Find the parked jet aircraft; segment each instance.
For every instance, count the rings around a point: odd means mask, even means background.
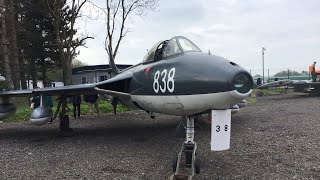
[[[147,54],[142,62],[123,71],[119,72],[113,61],[109,62],[116,76],[105,81],[97,83],[51,88],[9,91],[0,92],[0,97],[38,95],[41,97],[47,95],[56,95],[60,96],[60,101],[59,106],[62,106],[62,114],[60,120],[60,126],[61,130],[69,130],[68,123],[64,123],[66,119],[64,107],[65,109],[66,98],[74,95],[94,93],[105,94],[113,96],[113,103],[116,107],[117,102],[120,101],[129,106],[138,108],[150,113],[156,112],[165,114],[181,116],[187,120],[186,140],[180,153],[177,162],[173,167],[177,174],[180,165],[181,155],[183,151],[186,156],[186,164],[192,169],[191,174],[200,170],[196,167],[195,154],[196,146],[193,140],[194,136],[194,116],[214,110],[220,110],[230,112],[226,109],[237,109],[245,104],[244,98],[250,95],[253,85],[253,80],[250,74],[237,64],[221,57],[202,53],[200,49],[192,42],[186,38],[181,36],[177,36],[169,40],[161,41],[155,44]],[[51,119],[52,114],[51,110],[41,105],[32,111],[30,118],[31,123],[38,125],[44,124]],[[0,119],[5,118],[13,114],[17,107],[11,103],[7,102],[0,104]],[[224,131],[228,131],[230,141],[230,132],[228,126],[224,125]],[[213,132],[220,132],[220,126],[218,125],[212,128],[217,128]],[[231,117],[230,113],[225,113],[228,115],[222,115]]]
[[[263,84],[257,87],[260,89],[267,89],[273,87],[288,87],[293,88],[294,92],[308,93],[310,95],[320,95],[320,82],[312,82],[312,80],[278,80],[280,81],[276,81],[268,83]]]

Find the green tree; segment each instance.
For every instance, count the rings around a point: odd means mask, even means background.
[[[301,72],[300,74],[299,72],[292,70],[287,71],[289,70],[284,70],[280,72],[279,72],[274,75],[274,77],[284,77],[288,76],[289,73],[289,76],[301,76]]]
[[[5,14],[6,9],[4,5],[4,0],[0,0],[0,12],[1,30],[0,28],[1,36],[1,46],[3,62],[3,69],[9,89],[13,89],[13,85],[11,71],[10,63],[9,59],[8,42],[7,35],[6,16],[6,12]]]
[[[20,67],[18,57],[17,38],[16,23],[15,18],[16,16],[14,4],[13,0],[6,0],[5,2],[6,16],[6,21],[8,32],[8,41],[9,48],[8,50],[10,62],[12,78],[14,89],[20,89],[20,76],[21,78],[20,71]]]
[[[73,59],[72,62],[72,68],[74,68],[86,66],[89,64],[85,63],[84,63],[77,59]]]
[[[306,76],[310,75],[309,74],[309,72],[307,71],[303,71],[302,70],[301,75]]]
[[[85,4],[89,2],[88,0],[72,0],[67,2],[66,0],[46,0],[47,4],[48,4],[47,8],[51,14],[53,18],[56,43],[59,53],[59,58],[63,67],[63,81],[65,85],[70,85],[72,80],[72,59],[77,55],[76,48],[84,45],[86,40],[93,37],[88,36],[82,37],[75,37],[77,31],[75,27],[76,20],[80,17],[80,13]]]
[[[44,83],[48,83],[47,72],[48,70],[61,65],[57,57],[58,51],[56,47],[55,38],[54,27],[52,17],[48,11],[46,11],[46,3],[42,0],[34,1],[36,0],[17,0],[17,5],[18,39],[18,44],[20,55],[20,64],[26,68],[27,75],[28,79],[32,79],[33,82],[37,82],[38,79],[42,79]]]

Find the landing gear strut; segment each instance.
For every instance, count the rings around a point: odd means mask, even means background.
[[[194,127],[194,117],[183,117],[187,119],[186,136],[186,140],[182,145],[181,149],[176,158],[174,158],[172,166],[174,174],[170,177],[171,180],[180,179],[191,179],[194,175],[195,173],[198,174],[200,173],[200,167],[199,162],[196,158],[196,153],[197,145],[195,141],[194,143],[194,132],[195,134]],[[189,175],[181,174],[179,173],[181,167],[184,167],[184,169],[189,169],[190,171]]]
[[[67,104],[67,97],[63,96],[62,96],[57,99],[59,102],[54,117],[51,119],[55,119],[56,118],[58,113],[59,113],[61,107],[61,113],[59,115],[59,120],[60,124],[59,126],[61,135],[64,136],[68,136],[72,135],[74,129],[70,128],[69,117],[70,116],[66,115],[67,111],[66,109],[69,109],[66,104]]]
[[[62,112],[60,115],[60,127],[59,125],[60,129],[60,132],[64,133],[65,132],[73,132],[73,130],[74,129],[70,128],[69,124],[70,126],[69,120],[69,116],[67,115],[62,115]]]

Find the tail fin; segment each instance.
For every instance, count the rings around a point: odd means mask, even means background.
[[[119,71],[114,61],[114,59],[110,59],[109,64],[112,70],[112,74],[116,75],[119,74]]]

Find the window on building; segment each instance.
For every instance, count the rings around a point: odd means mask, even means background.
[[[82,84],[86,84],[87,82],[87,78],[86,77],[82,77]]]
[[[100,78],[100,82],[103,81],[104,81],[108,79],[106,75],[104,76],[100,76],[99,80]]]

